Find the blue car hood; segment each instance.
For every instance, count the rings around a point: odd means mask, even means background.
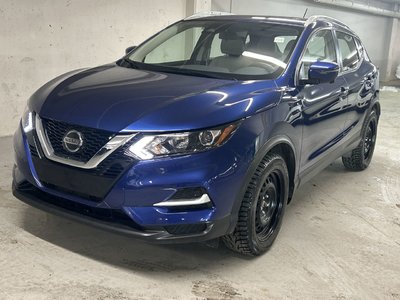
[[[90,69],[74,71],[57,77],[38,90],[30,99],[29,106],[42,117],[93,128],[97,128],[115,132],[126,131],[178,131],[205,128],[235,121],[269,107],[279,101],[280,97],[274,81],[239,81],[216,79],[203,77],[156,72],[121,67],[116,64],[110,64]]]

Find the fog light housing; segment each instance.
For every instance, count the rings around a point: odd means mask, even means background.
[[[200,208],[212,207],[212,203],[205,189],[201,187],[196,187],[192,188],[182,188],[177,190],[174,195],[167,200],[153,204],[153,206],[158,207],[178,208],[187,207],[193,207]]]

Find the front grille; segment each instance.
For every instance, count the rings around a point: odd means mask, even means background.
[[[56,155],[62,157],[72,159],[83,162],[88,162],[114,135],[114,133],[108,131],[80,126],[58,121],[47,119],[42,119],[42,120],[46,133]],[[75,130],[80,132],[83,136],[83,145],[76,153],[72,153],[63,148],[63,137],[71,130]]]
[[[130,142],[116,150],[111,154],[102,162],[100,163],[98,167],[92,170],[93,174],[109,178],[114,178],[123,172],[126,168],[132,164],[136,160],[132,156],[128,151],[129,146],[130,148]]]
[[[57,191],[63,193],[72,195],[88,200],[95,202],[101,202],[103,199],[101,197],[97,197],[92,195],[88,193],[83,193],[79,191],[66,188],[56,185],[53,184],[45,181],[41,181],[42,185],[49,189]]]
[[[30,152],[33,157],[39,157],[39,156],[36,146],[34,145],[29,144],[29,148]]]
[[[52,161],[41,155],[42,150],[39,142],[35,142],[35,138],[34,133],[28,133],[27,139],[34,166],[39,179],[43,185],[51,189],[64,193],[74,195],[92,201],[100,202],[104,199],[115,184],[123,175],[136,161],[132,156],[128,150],[130,143],[124,145],[114,151],[95,168],[91,169],[84,169],[70,166]],[[77,130],[81,130],[81,126],[72,127]],[[61,122],[49,121],[52,122],[59,123]],[[90,130],[97,131],[95,129]]]
[[[103,161],[97,168],[91,169],[83,169],[60,164],[44,158],[33,157],[33,162],[40,181],[47,187],[65,193],[74,195],[89,200],[98,202],[103,200],[115,184],[127,169],[131,167],[135,160],[131,157],[121,153],[125,147],[123,147],[119,150],[117,150]]]

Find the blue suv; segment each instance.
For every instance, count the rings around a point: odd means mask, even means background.
[[[345,25],[334,19],[322,16],[314,16],[307,19],[261,16],[216,15],[189,18],[171,25],[136,47],[130,47],[123,58],[113,63],[93,68],[73,71],[51,80],[32,95],[14,137],[15,161],[13,172],[13,192],[16,197],[33,206],[78,220],[147,240],[162,243],[198,242],[221,237],[228,247],[243,254],[259,255],[270,247],[278,234],[286,207],[298,187],[341,156],[346,169],[361,170],[367,168],[373,155],[380,112],[378,72],[357,35]]]

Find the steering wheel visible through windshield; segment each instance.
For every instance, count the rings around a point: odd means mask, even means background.
[[[253,79],[273,79],[278,77],[284,70],[302,29],[301,27],[259,22],[203,20],[182,21],[167,28],[134,50],[125,60],[136,68],[165,72],[179,73],[197,76],[215,77],[219,78],[248,80]]]

